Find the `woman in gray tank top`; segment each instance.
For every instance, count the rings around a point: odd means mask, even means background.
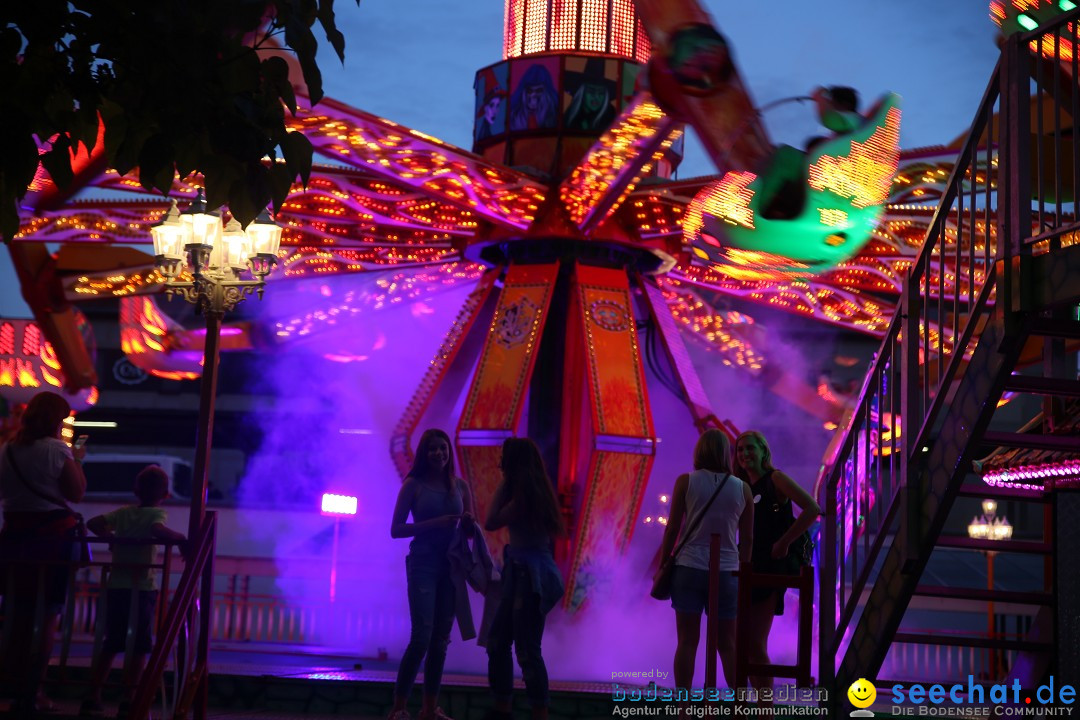
[[[443,430],[429,429],[420,437],[413,465],[400,490],[394,510],[391,531],[392,538],[413,537],[406,563],[411,630],[409,643],[402,657],[396,681],[394,704],[388,720],[411,720],[405,706],[422,661],[424,665],[424,692],[419,720],[449,720],[437,703],[455,607],[455,597],[447,551],[460,520],[463,529],[472,524],[472,498],[467,484],[454,474],[452,449],[449,436]],[[413,522],[406,522],[411,514]]]
[[[750,562],[753,541],[754,507],[749,488],[743,481],[731,474],[731,451],[728,436],[719,429],[710,429],[701,435],[694,449],[694,472],[678,476],[672,494],[671,513],[661,546],[660,557],[667,558],[672,554],[681,533],[695,521],[689,539],[680,546],[672,576],[671,602],[676,616],[677,644],[674,660],[674,679],[677,687],[690,690],[700,637],[701,615],[707,606],[711,536],[720,536],[718,624],[717,648],[728,687],[734,687],[735,631],[737,580],[733,573],[741,562]]]

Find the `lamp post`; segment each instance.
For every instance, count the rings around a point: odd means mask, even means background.
[[[987,499],[982,502],[983,513],[981,517],[974,518],[968,526],[969,537],[973,539],[994,541],[1007,540],[1012,537],[1013,528],[1005,517],[996,515],[997,505],[995,500]],[[992,594],[994,587],[994,557],[997,552],[988,548],[985,552],[987,559],[988,590],[992,593],[988,603],[988,639],[992,645],[996,635],[995,609]],[[989,660],[988,667],[991,682],[996,679],[998,672],[998,657],[996,648],[990,647],[988,653]]]
[[[328,493],[324,493],[321,502],[321,515],[333,517],[334,521],[334,527],[332,547],[329,596],[331,605],[335,604],[336,598],[337,572],[339,549],[340,524],[343,517],[353,517],[357,514],[358,506],[358,497]]]
[[[156,264],[166,278],[165,287],[167,298],[177,294],[194,305],[206,320],[206,331],[195,454],[195,462],[188,535],[190,540],[198,536],[204,518],[218,368],[220,330],[224,314],[253,292],[257,292],[261,300],[266,278],[276,262],[282,231],[265,209],[245,229],[233,218],[223,225],[220,211],[208,211],[203,190],[199,189],[197,197],[186,211],[179,213],[175,199],[161,222],[151,229]],[[180,279],[185,269],[193,274],[192,282]],[[245,271],[250,272],[251,279],[240,278]]]

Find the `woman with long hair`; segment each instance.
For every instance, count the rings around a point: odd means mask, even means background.
[[[495,492],[484,526],[489,532],[508,527],[510,543],[505,547],[502,574],[502,596],[493,620],[487,647],[489,683],[494,697],[493,718],[504,720],[510,717],[513,683],[512,645],[516,652],[534,720],[545,720],[548,715],[548,675],[540,647],[547,613],[557,604],[564,591],[563,581],[553,557],[553,540],[566,532],[552,482],[547,474],[538,446],[527,438],[508,438],[503,444],[500,464],[503,480]]]
[[[469,486],[454,473],[453,456],[450,438],[443,430],[429,428],[420,437],[413,465],[401,488],[394,508],[391,532],[393,538],[412,537],[406,568],[411,626],[410,640],[401,660],[395,686],[394,703],[389,720],[409,720],[406,704],[422,661],[424,665],[424,686],[420,720],[449,720],[437,703],[455,609],[455,597],[447,551],[460,521],[464,530],[471,526],[473,505]]]
[[[755,573],[780,573],[780,564],[789,552],[792,542],[810,527],[820,514],[820,507],[813,497],[786,474],[774,468],[768,442],[760,431],[750,430],[740,434],[736,441],[734,471],[748,482],[756,508],[754,519],[754,542],[751,562]],[[768,641],[774,617],[784,613],[784,593],[783,589],[754,588],[749,616],[746,620],[750,651],[749,662],[756,664],[769,664]],[[772,687],[772,677],[751,677],[754,688]],[[792,503],[801,508],[798,517],[794,517]]]
[[[708,429],[701,435],[695,446],[693,457],[694,472],[677,477],[671,496],[671,511],[660,549],[660,558],[665,559],[671,556],[685,526],[689,531],[675,556],[670,599],[676,616],[677,645],[674,660],[675,687],[689,689],[692,684],[699,641],[702,612],[707,609],[711,539],[714,534],[720,535],[718,629],[717,646],[728,687],[734,687],[735,624],[737,605],[737,579],[733,573],[738,570],[740,562],[749,561],[753,541],[754,507],[748,486],[731,472],[730,442],[726,434],[717,429]]]
[[[86,489],[86,480],[80,466],[86,448],[72,448],[60,438],[63,422],[71,413],[69,402],[55,392],[40,392],[27,405],[13,438],[0,449],[0,499],[4,521],[0,536],[8,563],[0,575],[0,582],[13,591],[4,596],[4,620],[10,625],[10,646],[0,648],[5,676],[18,690],[15,709],[19,716],[56,709],[43,692],[42,686],[67,591],[69,567],[59,563],[72,562],[79,518],[66,503],[81,501]],[[38,608],[42,610],[42,624],[34,635]]]

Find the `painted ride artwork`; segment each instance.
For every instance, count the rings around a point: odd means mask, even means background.
[[[899,156],[899,99],[888,93],[850,132],[838,134],[799,158],[792,173],[779,159],[794,148],[773,148],[726,41],[694,2],[648,2],[615,14],[597,38],[560,34],[571,4],[542,18],[511,2],[502,61],[477,72],[475,154],[329,99],[292,121],[333,164],[316,168],[306,192],[297,186],[278,219],[285,227],[278,260],[285,277],[425,268],[435,285],[475,284],[395,431],[390,448],[399,471],[409,467],[413,436],[447,376],[472,363],[471,380],[455,438],[463,473],[473,481],[481,514],[499,478],[496,466],[502,437],[525,432],[540,442],[574,532],[557,554],[567,576],[567,607],[581,607],[592,583],[610,573],[634,531],[655,452],[655,430],[634,319],[645,313],[656,325],[696,427],[734,428],[714,415],[684,348],[686,335],[826,423],[842,422],[845,402],[791,374],[757,345],[752,312],[715,312],[701,291],[745,300],[873,335],[883,332],[904,272],[915,252],[952,155]],[[67,273],[52,280],[69,301],[121,296],[123,346],[132,364],[156,376],[195,377],[200,373],[201,337],[176,325],[153,299],[161,276],[128,255],[121,270]],[[123,200],[76,199],[55,208],[56,189],[43,177],[30,201],[40,209],[24,225],[19,239],[62,243],[61,259],[81,243],[112,244],[141,241],[165,208],[130,179],[108,172],[84,177],[85,184]],[[671,181],[680,159],[680,136],[687,123],[696,129],[723,177]],[[760,188],[766,183],[780,191],[793,178],[803,202],[789,218],[770,214]],[[77,341],[63,338],[67,386],[90,382]],[[59,338],[65,319],[36,306],[48,339]],[[228,346],[250,347],[250,327],[226,327]],[[194,197],[197,179],[176,182],[176,197]],[[292,327],[271,329],[282,344],[301,339]],[[478,335],[481,351],[460,352]],[[20,242],[32,254],[44,245]],[[537,423],[540,413],[561,423]],[[543,388],[564,387],[560,397]]]

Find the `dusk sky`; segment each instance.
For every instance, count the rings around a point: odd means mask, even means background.
[[[964,132],[976,109],[998,54],[985,0],[955,0],[943,3],[932,0],[835,0],[829,3],[767,2],[725,3],[714,0],[705,3],[719,30],[732,44],[737,65],[758,107],[783,98],[805,95],[816,85],[846,84],[859,89],[865,107],[887,90],[903,96],[902,147],[909,148],[945,143]],[[358,8],[351,0],[337,0],[337,20],[347,39],[345,68],[328,50],[321,57],[327,95],[468,149],[471,144],[473,112],[472,85],[476,69],[501,60],[503,4],[500,0],[364,0]],[[809,104],[790,103],[765,114],[773,141],[799,145],[819,131]],[[22,317],[30,313],[17,294],[10,258],[0,254],[0,315]],[[692,137],[679,176],[705,175],[715,171]]]

